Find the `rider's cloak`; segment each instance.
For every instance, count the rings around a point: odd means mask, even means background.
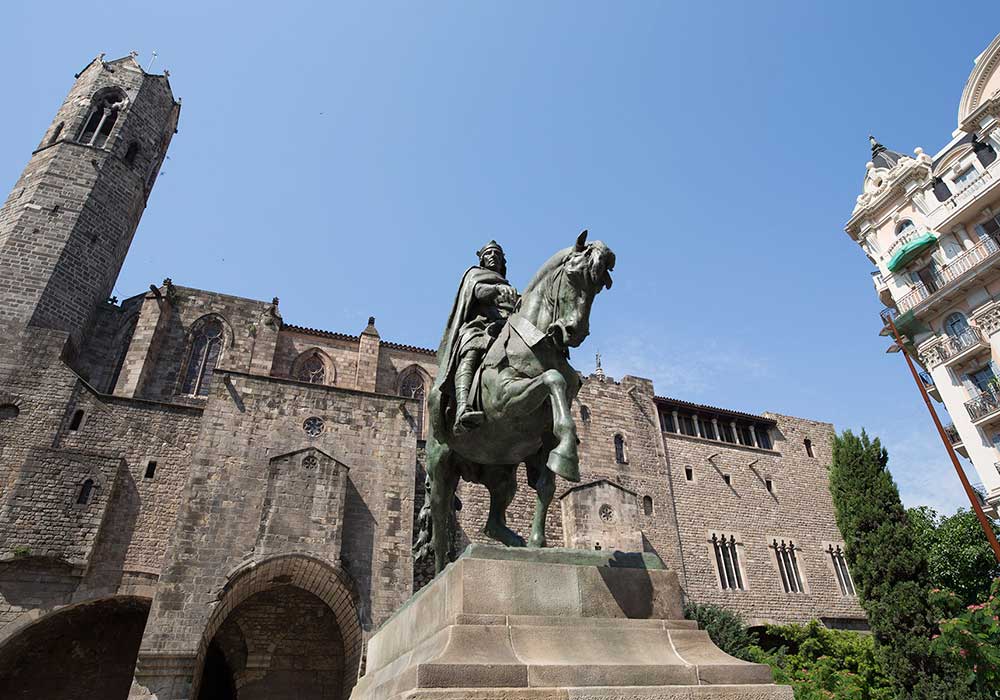
[[[466,324],[477,319],[482,310],[482,305],[476,300],[475,289],[478,284],[509,284],[506,279],[497,272],[478,266],[473,266],[466,271],[463,277],[437,352],[438,368],[436,379],[431,389],[428,404],[432,409],[431,422],[437,436],[444,436],[442,429],[449,424],[445,414],[454,394],[454,375],[466,337],[473,329],[465,328]],[[484,322],[476,332],[482,332],[485,328]]]

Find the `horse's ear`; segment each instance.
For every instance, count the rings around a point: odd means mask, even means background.
[[[588,230],[583,230],[579,235],[576,242],[576,250],[579,252],[583,252],[588,233]]]

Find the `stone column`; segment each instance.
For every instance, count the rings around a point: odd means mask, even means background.
[[[699,437],[701,436],[700,432],[700,428],[699,421],[697,414],[692,414],[692,420],[694,428],[694,434]]]
[[[672,415],[675,433],[681,433],[679,419],[679,415],[677,410],[672,410]]]
[[[715,436],[715,439],[719,440],[723,439],[720,432],[717,418],[714,417],[711,419]]]
[[[732,431],[735,444],[741,444],[738,431],[737,429],[737,425],[735,421],[731,421],[730,425]]]

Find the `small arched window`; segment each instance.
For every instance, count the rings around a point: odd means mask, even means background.
[[[627,448],[626,441],[623,435],[619,433],[620,434],[615,434],[614,438],[615,458],[617,463],[621,464],[625,464],[628,462],[627,455]]]
[[[945,319],[944,326],[945,332],[952,337],[959,337],[969,330],[969,325],[965,316],[960,312],[954,312]]]
[[[140,151],[140,147],[138,142],[133,141],[129,146],[123,158],[123,162],[128,166],[133,166]]]
[[[61,135],[62,131],[64,127],[64,122],[60,122],[56,127],[53,133],[48,142],[48,145],[51,145],[57,142]]]
[[[651,516],[653,513],[653,499],[647,495],[643,497],[643,511],[646,516]]]
[[[591,411],[587,405],[581,404],[580,411],[581,421],[585,423],[589,423],[591,416]]]
[[[916,231],[916,227],[911,220],[908,219],[900,221],[895,230],[895,236],[898,238]]]
[[[811,458],[815,456],[814,453],[811,440],[807,438],[808,439],[804,439],[804,446],[807,456]]]
[[[208,396],[212,377],[222,352],[224,340],[224,329],[222,321],[217,318],[208,318],[195,330],[192,340],[182,389],[183,393],[195,396]]]
[[[415,428],[418,440],[423,439],[424,416],[425,402],[425,390],[423,378],[417,371],[411,370],[403,379],[400,385],[400,395],[409,398],[418,399],[418,404],[417,413],[414,418]]]
[[[317,352],[314,351],[299,362],[295,378],[302,381],[314,384],[326,384],[326,367],[324,362]]]
[[[83,482],[77,498],[77,504],[85,505],[90,503],[96,489],[93,479],[88,479]]]
[[[85,120],[77,139],[79,143],[100,148],[104,146],[116,122],[120,112],[126,106],[127,98],[120,90],[112,89],[98,93],[95,97],[86,120]]]

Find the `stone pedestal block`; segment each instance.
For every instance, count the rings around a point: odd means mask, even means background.
[[[471,545],[462,556],[390,618],[369,641],[366,674],[353,689],[352,700],[613,700],[617,699],[708,700],[791,700],[792,688],[774,685],[769,667],[742,661],[724,654],[694,622],[682,619],[681,592],[676,573],[666,569],[656,555],[567,549],[530,550]]]

